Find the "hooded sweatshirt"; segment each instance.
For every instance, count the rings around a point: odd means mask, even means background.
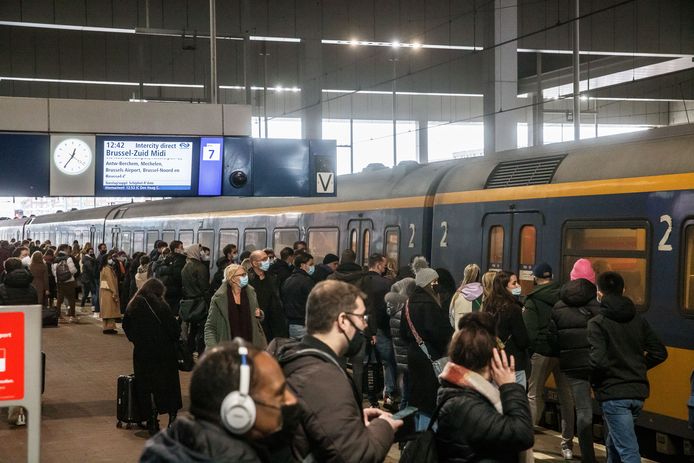
[[[629,298],[618,295],[606,295],[602,300],[600,313],[588,322],[588,338],[590,349],[591,382],[598,401],[630,399],[643,400],[649,396],[649,385],[647,377],[647,370],[663,362],[668,356],[665,347],[651,328],[647,321],[637,314],[633,303]]]
[[[26,269],[22,268],[10,272],[6,274],[3,284],[0,285],[0,305],[11,305],[38,304],[38,299],[35,288],[31,284],[33,277],[31,273]]]
[[[481,307],[483,291],[483,286],[478,282],[472,282],[463,286],[456,291],[451,300],[449,314],[452,326],[457,330],[458,320],[464,315],[468,313],[479,311]]]
[[[140,459],[141,463],[177,462],[184,463],[230,463],[234,462],[245,463],[259,463],[261,460],[254,449],[245,441],[227,432],[218,425],[204,420],[198,420],[184,416],[180,416],[173,423],[171,428],[164,430],[148,440]]]
[[[554,353],[548,339],[550,334],[549,327],[551,316],[551,311],[554,306],[559,300],[559,295],[560,285],[556,282],[549,282],[551,283],[536,286],[534,290],[527,295],[525,301],[525,309],[523,312],[523,317],[528,335],[529,341],[529,349],[530,353],[537,353],[544,356],[552,356]]]

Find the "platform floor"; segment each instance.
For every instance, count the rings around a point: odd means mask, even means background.
[[[43,329],[43,350],[47,353],[46,372],[46,388],[43,398],[43,408],[41,461],[45,463],[75,461],[88,463],[105,462],[137,462],[148,435],[146,431],[137,429],[117,429],[115,415],[116,379],[118,375],[132,373],[132,347],[118,326],[120,335],[102,335],[100,321],[86,314],[81,316],[79,324],[66,324],[59,327]],[[0,463],[13,463],[26,461],[26,427],[11,428],[7,423],[5,409],[0,417]],[[561,461],[558,436],[554,431],[541,430],[536,434],[535,461]],[[183,395],[184,408],[188,407],[188,390],[190,374],[182,372],[180,376]],[[397,462],[399,457],[398,446],[394,446],[386,462]],[[596,451],[600,462],[605,460],[604,447],[596,445]],[[580,461],[576,442],[574,461]],[[162,417],[162,425],[166,425],[166,417]]]

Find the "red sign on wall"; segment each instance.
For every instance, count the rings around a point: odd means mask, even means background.
[[[0,313],[0,401],[21,400],[24,398],[24,379],[25,373],[24,362],[25,358],[24,345],[24,314],[20,312],[11,312],[7,313]]]

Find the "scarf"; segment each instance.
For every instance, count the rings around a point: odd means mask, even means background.
[[[493,404],[498,413],[503,414],[503,410],[499,391],[497,387],[477,373],[462,366],[456,364],[449,361],[446,364],[443,371],[439,377],[447,382],[459,387],[469,387],[481,394]]]

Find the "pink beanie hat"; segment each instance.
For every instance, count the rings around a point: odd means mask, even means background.
[[[570,274],[570,279],[575,280],[580,278],[584,278],[594,284],[596,283],[596,276],[591,263],[588,259],[583,258],[576,261]]]

